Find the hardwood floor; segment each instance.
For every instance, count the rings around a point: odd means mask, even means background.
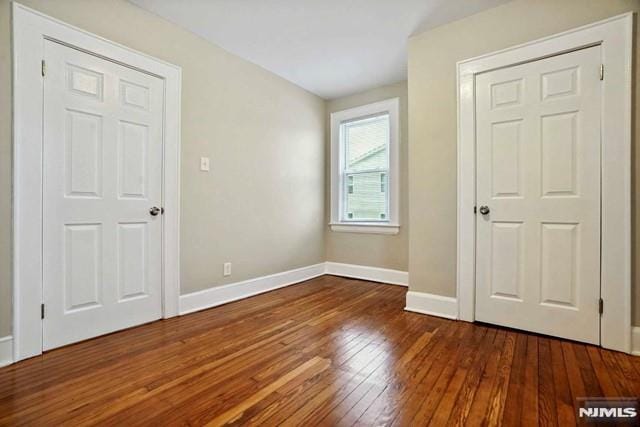
[[[587,396],[640,396],[640,358],[566,341],[491,326],[452,321],[403,311],[406,288],[328,276],[324,276],[311,281],[183,317],[158,322],[62,348],[0,370],[0,425],[106,424],[111,425],[248,425],[427,425],[575,425],[575,398]]]

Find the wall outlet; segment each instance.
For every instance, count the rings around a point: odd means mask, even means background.
[[[223,276],[225,276],[226,277],[231,275],[231,269],[232,265],[230,262],[226,262],[223,266]]]
[[[201,157],[200,160],[200,170],[208,172],[210,169],[210,159],[207,157]]]

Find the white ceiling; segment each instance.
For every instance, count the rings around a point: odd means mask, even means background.
[[[331,99],[406,79],[407,57],[406,40],[411,35],[504,3],[510,0],[190,0],[186,1],[166,0],[130,0],[137,5],[189,30],[213,43],[286,79],[326,99]]]

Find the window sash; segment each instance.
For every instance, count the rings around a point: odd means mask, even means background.
[[[364,171],[351,171],[348,166],[348,149],[346,139],[346,129],[349,125],[353,125],[354,122],[369,121],[375,121],[386,116],[389,122],[389,126],[386,144],[385,143],[386,156],[385,169],[389,170],[391,150],[391,114],[387,111],[378,113],[365,116],[351,118],[347,120],[340,122],[339,127],[339,144],[342,155],[342,164],[340,164],[341,172],[345,173],[368,172],[373,172],[377,169],[371,169]],[[365,125],[364,123],[360,125]]]
[[[340,222],[351,223],[365,222],[370,223],[390,223],[390,197],[388,180],[386,184],[384,218],[349,218],[347,198],[354,192],[354,183],[349,181],[349,177],[354,176],[375,173],[380,173],[385,175],[387,180],[390,175],[389,171],[391,143],[391,116],[389,111],[382,111],[374,114],[350,118],[339,123],[339,144],[342,161],[340,165],[340,188],[341,208],[339,214]],[[389,131],[385,146],[386,156],[384,168],[372,168],[364,170],[359,170],[351,171],[348,166],[348,150],[346,138],[346,131],[347,127],[357,122],[370,121],[374,121],[386,116],[389,121]]]
[[[340,217],[340,222],[351,223],[365,222],[368,223],[390,223],[390,213],[391,209],[390,204],[389,179],[389,170],[377,168],[364,171],[348,172],[344,170],[341,174],[341,200],[342,198]],[[348,218],[348,206],[347,199],[349,194],[349,189],[354,186],[354,183],[350,183],[349,177],[352,176],[366,174],[370,174],[373,173],[381,173],[385,182],[385,209],[383,213],[386,218]]]

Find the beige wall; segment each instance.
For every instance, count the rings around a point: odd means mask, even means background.
[[[455,297],[456,288],[456,62],[465,59],[536,39],[625,12],[640,10],[640,0],[516,0],[504,5],[434,29],[410,38],[409,45],[408,83],[409,95],[409,183],[409,216],[411,231],[409,242],[409,271],[412,290]],[[640,281],[640,272],[635,267],[635,323],[640,325],[640,292],[637,285]],[[640,243],[638,200],[634,197],[635,241]],[[638,103],[640,99],[637,83],[635,90],[635,136],[639,134]],[[640,265],[640,252],[635,244],[634,265]],[[636,54],[635,81],[640,81],[638,58]],[[634,172],[635,196],[640,180],[638,173]],[[635,171],[640,163],[640,155],[635,148]]]
[[[330,114],[339,111],[395,97],[400,98],[400,175],[401,183],[400,206],[400,232],[396,235],[361,234],[357,233],[333,232],[327,226],[325,240],[327,261],[379,267],[407,271],[408,267],[408,208],[407,204],[408,196],[407,190],[408,178],[407,157],[408,147],[407,94],[407,82],[401,82],[349,96],[332,100],[327,102],[326,159],[330,159]],[[330,193],[330,165],[328,161],[326,167],[327,175],[326,186],[327,190],[326,205],[326,223],[329,223],[330,213],[329,207]]]
[[[182,98],[182,172],[181,277],[183,294],[226,283],[283,271],[324,261],[324,148],[325,105],[322,99],[179,28],[123,0],[23,0],[23,4],[117,42],[181,66],[183,73]],[[0,0],[0,337],[10,333],[11,314],[10,295],[10,157],[10,121],[9,1]],[[203,173],[198,170],[200,156],[211,157],[211,172]],[[222,278],[222,264],[226,261],[233,262],[233,275],[228,278]]]

